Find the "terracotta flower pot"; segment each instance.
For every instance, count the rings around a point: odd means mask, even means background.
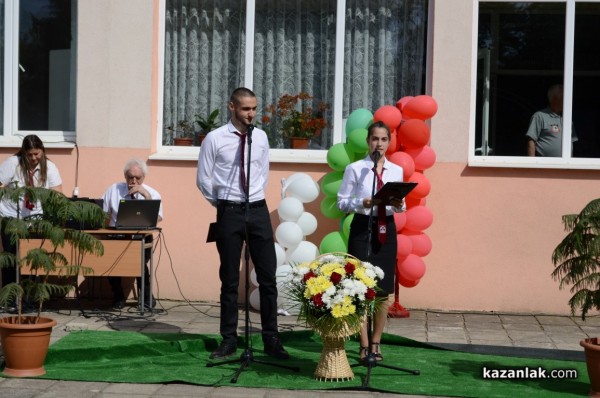
[[[308,149],[310,139],[305,137],[291,137],[290,140],[292,149]]]
[[[597,338],[588,338],[580,341],[580,345],[584,347],[587,369],[591,386],[591,390],[589,396],[594,397],[600,397],[600,346]]]
[[[38,323],[34,323],[36,316],[22,316],[22,324],[17,323],[17,315],[8,317],[0,318],[0,339],[5,359],[5,367],[2,374],[14,377],[26,377],[39,376],[45,374],[46,372],[43,366],[48,350],[52,328],[58,323],[54,320],[49,318],[40,317]]]
[[[193,144],[193,138],[191,137],[175,137],[177,138],[173,138],[174,144],[176,146],[192,146]]]

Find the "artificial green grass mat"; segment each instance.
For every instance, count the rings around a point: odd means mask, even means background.
[[[240,338],[234,363],[213,367],[206,366],[210,352],[216,348],[221,336],[198,334],[121,332],[105,331],[82,331],[71,333],[51,346],[45,364],[47,374],[41,378],[62,380],[137,383],[160,383],[179,382],[210,386],[230,386],[312,390],[321,389],[351,389],[360,387],[368,369],[362,365],[353,368],[355,380],[340,382],[324,382],[313,379],[313,373],[319,360],[322,346],[319,336],[310,331],[283,332],[279,335],[292,358],[282,361],[263,355],[260,333],[251,335],[251,344],[255,349],[253,359],[299,367],[299,372],[253,362],[242,371],[236,384],[231,384],[230,379],[240,366],[239,357],[245,342]],[[447,350],[398,336],[384,334],[382,342],[383,363],[403,368],[420,370],[420,376],[378,366],[372,368],[369,385],[372,390],[406,394],[469,397],[526,397],[581,396],[589,392],[589,379],[584,362],[549,359],[538,359],[478,354]],[[577,369],[577,379],[520,379],[486,380],[482,374],[484,366],[491,369],[544,368],[549,372],[554,369]],[[347,357],[351,365],[358,362],[358,341],[351,340],[346,342]]]

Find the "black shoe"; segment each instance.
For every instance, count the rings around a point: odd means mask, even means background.
[[[211,359],[223,359],[235,354],[235,353],[237,349],[237,345],[232,343],[228,343],[222,342],[218,348],[214,351],[213,351],[209,357]]]
[[[263,341],[264,343],[264,352],[269,355],[275,358],[280,359],[288,359],[289,355],[282,345],[281,341],[277,335],[272,336]]]
[[[125,301],[122,299],[116,299],[114,300],[113,301],[112,308],[118,310],[119,310],[123,309],[125,305]]]

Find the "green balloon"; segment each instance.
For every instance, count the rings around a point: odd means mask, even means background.
[[[339,171],[343,171],[347,165],[354,161],[354,152],[347,144],[343,143],[338,143],[329,148],[327,155],[327,161],[329,166],[334,170]]]
[[[321,189],[324,195],[328,197],[336,197],[342,182],[343,176],[343,171],[332,171],[324,176],[321,182]]]
[[[347,238],[349,237],[350,229],[351,224],[354,216],[354,213],[351,213],[344,218],[342,222],[342,231],[345,237]]]
[[[338,209],[337,204],[337,197],[325,197],[320,204],[320,210],[326,217],[334,219],[342,217],[344,213]]]
[[[347,139],[347,143],[353,152],[358,153],[365,153],[368,151],[368,147],[367,138],[368,132],[366,128],[361,128],[353,130],[348,136]]]
[[[367,109],[363,108],[359,108],[351,112],[346,122],[345,129],[347,136],[354,130],[363,128],[366,129],[373,121],[373,114]]]
[[[336,231],[328,234],[323,238],[320,244],[320,254],[338,252],[347,253],[347,239],[342,235],[340,231]]]

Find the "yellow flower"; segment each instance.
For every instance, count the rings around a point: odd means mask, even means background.
[[[311,298],[317,294],[325,292],[332,284],[329,279],[324,276],[319,276],[310,279],[306,282],[306,286],[304,294],[304,298]]]
[[[342,303],[335,304],[332,308],[331,312],[334,318],[339,318],[356,313],[356,307],[351,301],[350,297],[346,296]]]
[[[376,283],[375,279],[372,278],[366,275],[366,271],[364,267],[360,267],[362,268],[357,268],[354,272],[355,277],[369,288],[371,288],[375,287]]]

